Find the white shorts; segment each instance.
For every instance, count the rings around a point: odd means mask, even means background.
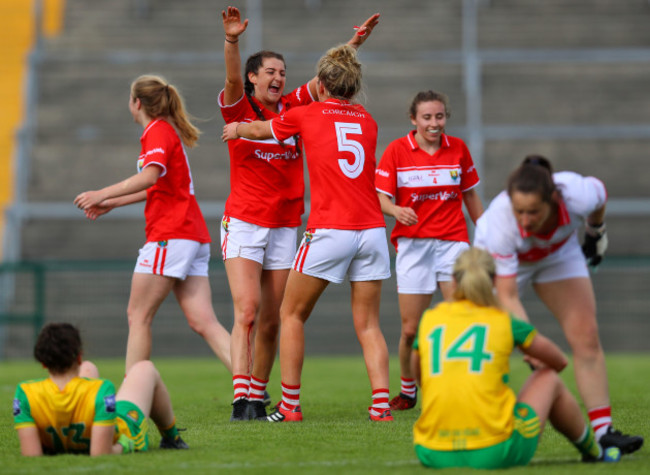
[[[273,270],[290,269],[296,252],[297,227],[268,228],[249,223],[232,217],[224,216],[222,220],[221,233],[221,247],[223,260],[236,257],[242,257],[260,263],[265,270]]]
[[[464,251],[469,248],[469,244],[465,242],[440,240],[431,238],[423,239],[403,238],[397,238],[396,274],[397,278],[397,288],[399,294],[433,294],[437,288],[437,282],[452,280],[453,266],[458,256]]]
[[[529,283],[539,283],[552,282],[574,278],[585,277],[589,277],[589,273],[584,255],[578,241],[572,239],[563,246],[553,253],[539,261],[532,263],[525,263],[519,262],[517,273],[517,282],[520,295]]]
[[[140,249],[134,272],[138,273],[153,274],[177,278],[184,280],[188,276],[208,276],[208,266],[210,258],[210,245],[206,243],[200,243],[196,241],[181,239],[171,239],[167,241],[148,242]]]
[[[386,279],[390,277],[390,261],[386,236],[384,228],[374,228],[362,230],[310,229],[305,232],[299,249],[294,260],[293,269],[301,273],[336,283],[341,283],[347,274],[350,281],[370,281]]]

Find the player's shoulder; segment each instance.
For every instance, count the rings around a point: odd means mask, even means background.
[[[16,386],[17,391],[19,390],[23,391],[34,387],[43,385],[44,383],[48,378],[32,378],[34,379],[29,379],[19,382]]]
[[[584,176],[576,172],[570,171],[561,171],[553,173],[553,180],[556,185],[560,186],[569,187],[574,184],[581,183],[585,180]]]
[[[496,215],[508,215],[512,214],[511,209],[511,201],[507,191],[503,190],[495,197],[492,200],[487,207],[486,212],[493,216]]]
[[[445,134],[444,133],[443,139],[446,140],[448,146],[466,148],[466,145],[463,139],[453,136]]]

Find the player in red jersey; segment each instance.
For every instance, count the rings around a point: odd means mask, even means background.
[[[145,200],[146,242],[139,255],[133,276],[128,309],[129,332],[126,359],[126,372],[137,362],[149,359],[152,345],[151,326],[156,310],[172,290],[192,329],[203,337],[220,360],[230,370],[230,337],[227,331],[218,321],[212,305],[208,272],[210,236],[195,197],[188,159],[183,146],[194,147],[200,132],[188,119],[181,97],[176,88],[157,76],[144,75],[136,79],[131,86],[129,109],[135,122],[144,127],[141,153],[137,163],[138,173],[122,181],[99,190],[83,192],[75,198],[74,204],[84,211],[87,217],[93,220],[115,208]]]
[[[297,230],[304,210],[303,198],[304,192],[303,167],[299,138],[294,134],[277,143],[274,139],[234,140],[228,143],[230,159],[230,194],[226,202],[221,234],[222,252],[234,305],[234,320],[231,349],[234,393],[231,420],[264,419],[266,415],[264,404],[266,389],[277,348],[280,306],[290,268],[296,251]],[[224,88],[219,95],[219,105],[226,123],[269,120],[290,109],[312,103],[317,95],[316,78],[284,96],[286,66],[281,55],[271,51],[261,51],[248,58],[242,78],[238,40],[248,26],[248,20],[241,21],[239,9],[229,6],[222,14],[225,37],[224,48],[226,79]],[[356,49],[365,41],[380,17],[376,13],[367,20],[348,43]]]
[[[281,141],[298,133],[303,140],[309,173],[312,202],[306,231],[289,275],[281,308],[280,355],[282,382],[282,402],[267,419],[272,422],[301,421],[300,384],[304,353],[304,325],[319,297],[330,282],[341,283],[346,276],[350,279],[352,295],[352,312],[355,330],[362,347],[372,390],[372,404],[368,410],[372,421],[393,421],[388,404],[388,350],[379,323],[381,281],[391,276],[384,221],[374,186],[375,154],[377,135],[377,123],[362,106],[350,102],[361,88],[361,66],[356,57],[356,50],[347,45],[342,45],[327,52],[319,61],[317,79],[319,101],[304,107],[295,108],[272,120],[227,124],[224,128],[223,140],[232,140],[242,136],[251,139],[274,138]]]
[[[376,171],[375,183],[383,213],[395,217],[396,221],[391,238],[397,252],[396,268],[399,304],[402,322],[399,349],[401,380],[400,393],[389,402],[393,410],[412,409],[416,403],[416,383],[410,367],[411,350],[423,312],[430,305],[433,294],[438,286],[445,300],[451,299],[453,266],[457,256],[469,247],[469,239],[462,208],[463,202],[474,224],[484,210],[475,187],[480,182],[470,154],[463,140],[445,134],[446,121],[449,116],[448,98],[443,94],[429,90],[417,93],[410,106],[410,119],[415,128],[406,136],[391,142],[384,153]]]

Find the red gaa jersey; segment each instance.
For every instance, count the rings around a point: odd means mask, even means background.
[[[357,230],[384,227],[385,223],[374,187],[375,156],[377,137],[377,123],[362,106],[334,99],[323,102],[315,102],[307,106],[292,109],[270,122],[273,136],[280,141],[298,133],[303,138],[311,189],[311,209],[307,227]]]
[[[141,137],[141,151],[137,165],[138,172],[150,165],[160,166],[162,171],[156,183],[148,189],[145,209],[146,229],[145,227],[147,243],[172,239],[185,239],[209,244],[210,238],[208,230],[194,194],[193,184],[188,159],[180,139],[173,127],[166,120],[158,119],[148,124]]]
[[[396,221],[390,240],[397,248],[397,237],[417,238],[433,238],[443,240],[469,242],[467,229],[462,207],[462,193],[476,186],[480,181],[468,149],[461,139],[445,135],[441,135],[441,146],[432,156],[419,148],[415,138],[415,131],[411,131],[408,135],[390,143],[384,153],[376,171],[375,182],[376,190],[394,198],[397,206],[413,208],[419,218],[417,224],[408,227]]]
[[[230,161],[230,193],[225,206],[225,214],[250,223],[269,228],[282,227],[298,227],[301,223],[301,216],[304,211],[304,188],[303,165],[300,149],[300,144],[296,137],[289,136],[283,143],[273,139],[263,140],[251,140],[240,138],[228,142]],[[223,89],[219,95],[219,103],[225,122],[248,122],[260,119],[245,95],[232,105],[223,105]],[[291,93],[282,97],[278,105],[281,113],[293,107],[310,104],[313,100],[307,83]],[[250,97],[266,121],[279,115],[268,110],[254,97]]]

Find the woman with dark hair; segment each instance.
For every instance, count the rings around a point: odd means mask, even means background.
[[[474,224],[484,210],[476,188],[479,183],[479,177],[468,149],[463,140],[446,134],[446,126],[450,111],[447,95],[430,90],[417,93],[410,106],[409,117],[415,129],[388,145],[377,168],[375,182],[383,213],[394,217],[396,222],[390,238],[397,252],[396,263],[397,288],[401,320],[401,332],[398,350],[400,366],[400,392],[390,402],[391,410],[411,410],[416,404],[416,385],[410,369],[410,353],[422,313],[430,305],[432,297],[438,286],[445,301],[450,299],[452,290],[451,275],[454,262],[460,253],[469,248],[469,238],[463,208],[463,203]]]
[[[317,69],[318,102],[292,109],[271,121],[233,122],[224,127],[223,140],[234,140],[241,137],[251,140],[276,139],[281,141],[298,133],[303,139],[311,189],[311,207],[307,228],[289,274],[281,308],[280,352],[282,401],[267,419],[271,422],[301,421],[300,390],[302,368],[304,359],[304,326],[319,298],[330,282],[341,283],[347,276],[351,287],[352,316],[355,330],[362,349],[372,392],[372,403],[368,409],[370,421],[387,422],[393,419],[388,403],[388,350],[379,323],[379,309],[382,280],[390,277],[390,265],[385,230],[385,223],[374,187],[377,124],[363,106],[352,102],[361,89],[362,73],[355,49],[347,44],[328,50],[319,61]]]
[[[80,193],[73,201],[92,220],[118,207],[145,200],[146,242],[140,251],[133,276],[127,312],[129,328],[126,356],[126,372],[137,362],[150,358],[152,343],[151,326],[157,310],[169,293],[173,292],[192,330],[201,335],[218,357],[230,371],[230,337],[227,331],[218,321],[212,305],[208,273],[210,235],[194,193],[194,185],[186,152],[183,146],[192,147],[196,144],[200,132],[190,121],[181,96],[175,87],[159,76],[143,75],[132,82],[128,105],[134,121],[144,128],[141,140],[141,152],[137,162],[138,173],[122,181],[98,190]]]
[[[421,388],[422,411],[414,427],[415,452],[423,465],[434,468],[463,467],[494,469],[527,465],[533,457],[547,420],[579,450],[585,461],[618,462],[622,453],[617,447],[602,447],[596,442],[593,429],[585,422],[579,404],[558,375],[567,365],[567,359],[558,347],[528,323],[515,318],[502,308],[493,291],[495,264],[489,253],[481,249],[473,248],[461,253],[453,267],[453,295],[450,301],[441,303],[423,314],[411,358],[412,370]],[[516,346],[534,363],[535,369],[524,384],[518,395],[507,385],[510,355]]]
[[[77,328],[68,323],[53,323],[47,325],[41,330],[34,348],[34,356],[48,371],[48,378],[24,381],[17,386],[13,406],[14,423],[18,434],[22,455],[29,456],[52,455],[62,453],[84,453],[92,456],[146,451],[149,447],[146,420],[150,416],[162,436],[160,449],[188,449],[187,444],[179,437],[169,393],[157,370],[150,361],[137,362],[125,378],[116,395],[112,382],[100,378],[96,366],[88,361],[82,361],[82,342]]]
[[[599,264],[607,247],[607,236],[604,222],[607,194],[604,184],[596,178],[566,171],[553,174],[550,162],[543,156],[531,155],[510,175],[506,191],[501,192],[493,201],[477,223],[474,244],[489,251],[496,260],[496,291],[505,308],[528,322],[528,318],[520,299],[520,293],[530,283],[538,296],[559,322],[572,351],[577,386],[598,439],[603,446],[618,446],[623,453],[632,453],[643,445],[643,437],[626,435],[612,428],[612,419],[604,352],[599,339],[595,297],[587,265],[595,266]],[[584,242],[581,249],[578,239],[578,230],[585,227]]]
[[[234,140],[228,143],[230,158],[230,194],[226,202],[221,231],[222,252],[234,306],[234,320],[231,343],[234,394],[231,420],[264,419],[266,415],[264,404],[266,388],[276,352],[279,323],[279,311],[289,271],[296,249],[297,231],[303,211],[304,181],[300,139],[298,135],[293,135],[279,142],[272,139]],[[248,20],[242,22],[238,8],[228,7],[222,14],[225,37],[224,50],[226,77],[224,89],[220,92],[218,102],[226,123],[270,120],[295,107],[309,104],[317,98],[316,77],[285,96],[286,66],[282,55],[271,51],[260,51],[247,59],[243,77],[238,43],[248,24]],[[375,14],[364,23],[348,43],[355,49],[361,46],[378,22],[379,14]]]

